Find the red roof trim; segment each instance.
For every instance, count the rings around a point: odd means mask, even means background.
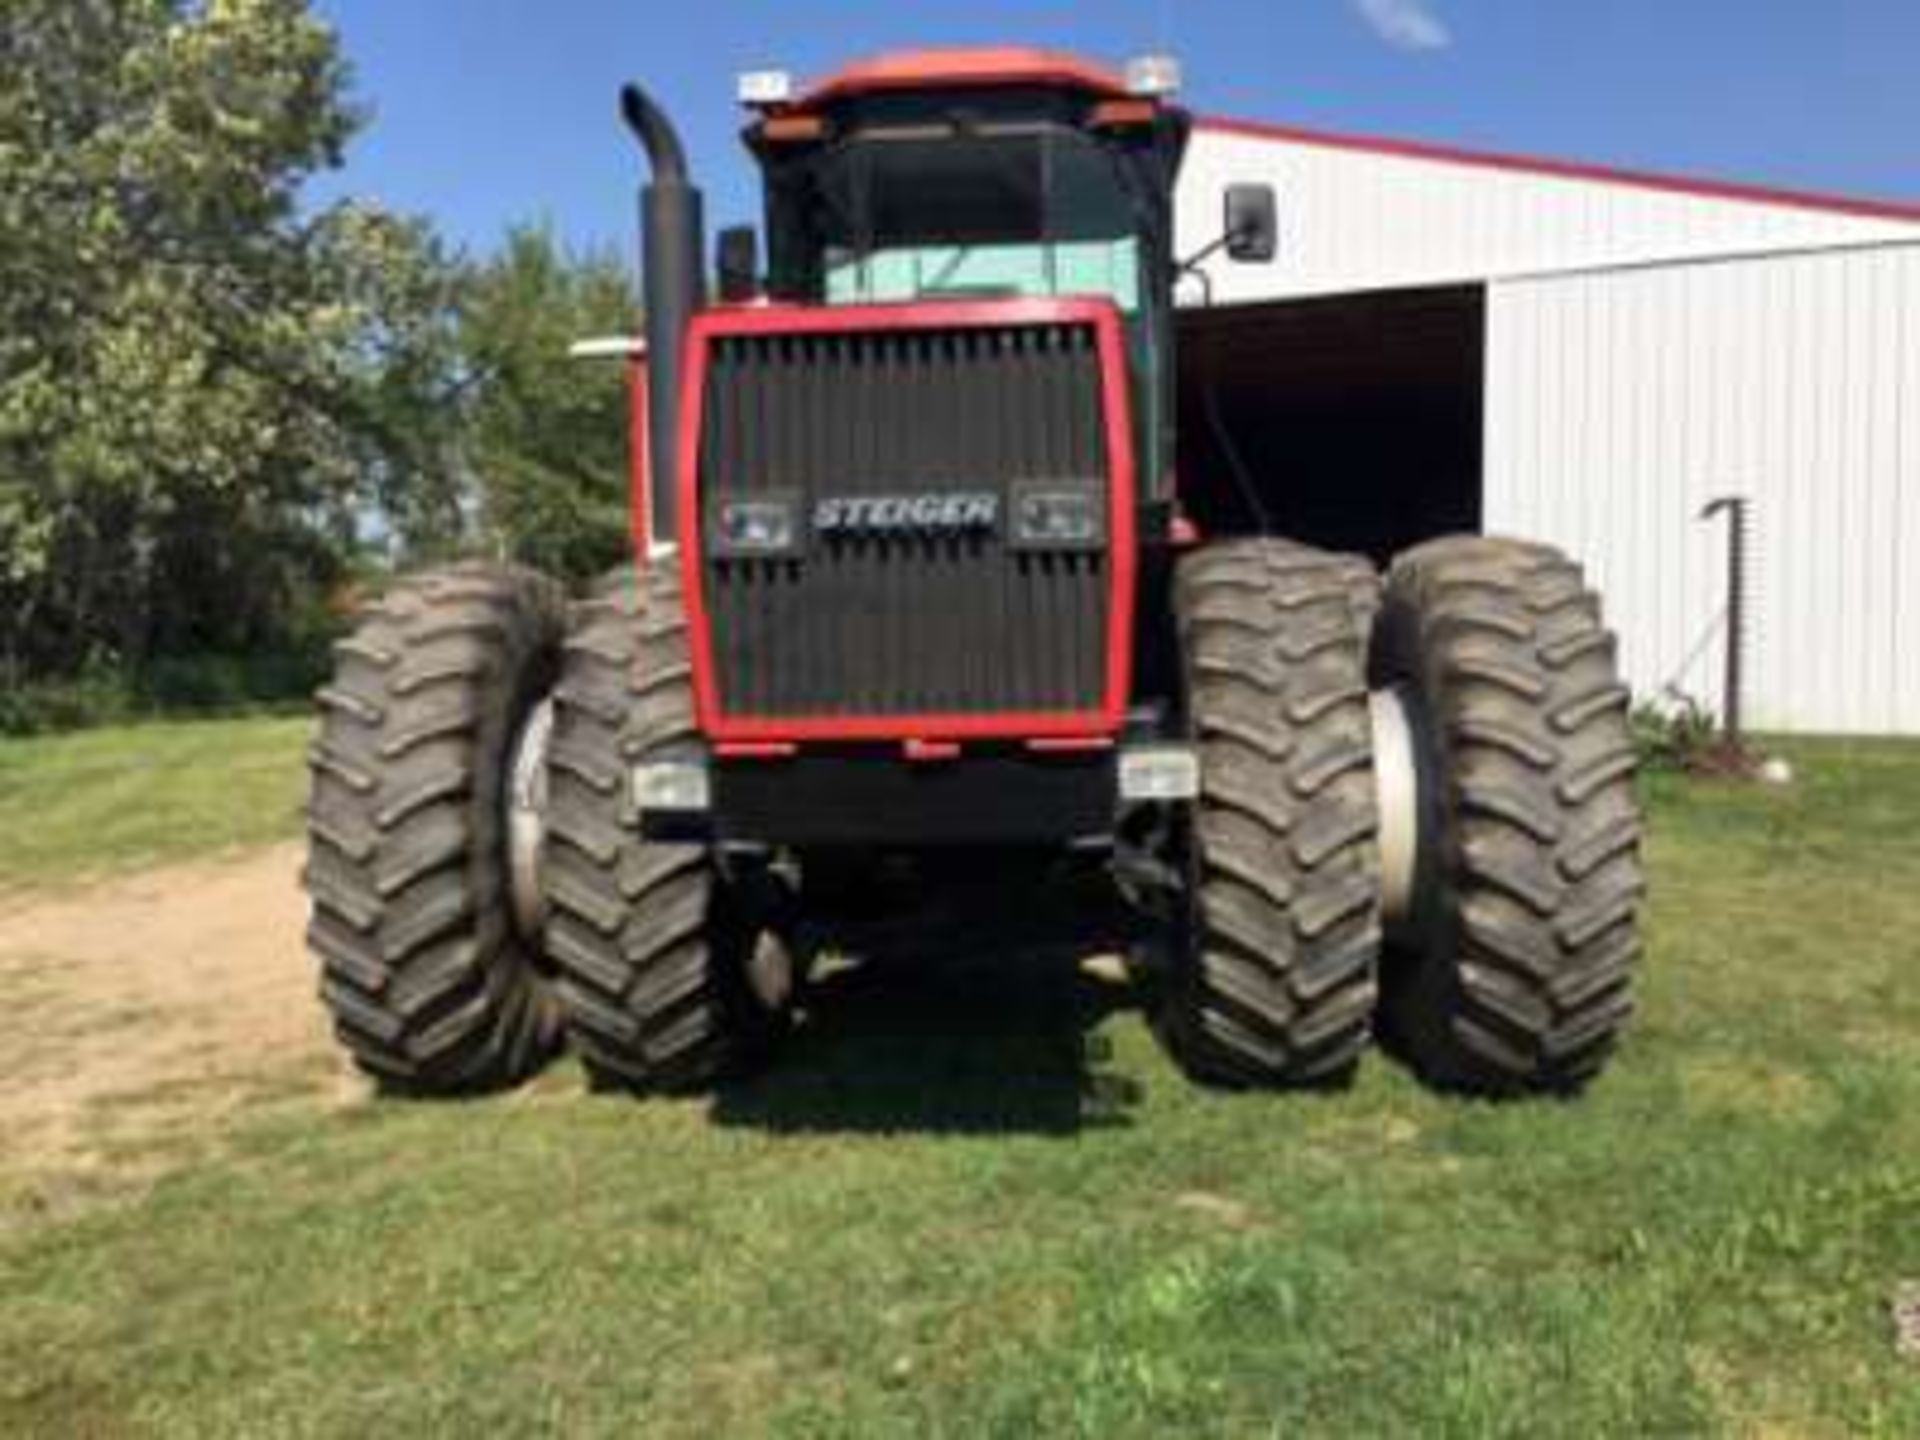
[[[1624,186],[1702,198],[1766,204],[1863,217],[1920,223],[1920,203],[1885,201],[1641,171],[1625,168],[1363,135],[1338,133],[1230,118],[1208,117],[1196,120],[1196,129],[1331,148]]]
[[[1128,93],[1121,78],[1105,68],[1066,53],[1021,47],[935,48],[886,54],[857,62],[808,87],[797,102],[800,107],[810,107],[856,94],[899,89],[965,88],[1026,85],[1071,87],[1120,98]]]

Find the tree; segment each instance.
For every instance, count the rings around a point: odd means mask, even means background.
[[[331,581],[358,518],[378,503],[424,534],[455,528],[457,440],[444,415],[452,365],[455,283],[430,231],[359,206],[302,214],[301,189],[316,172],[335,166],[360,120],[346,100],[346,74],[334,34],[298,0],[0,0],[0,425],[0,672],[15,678],[103,659],[135,665],[165,650],[258,648],[284,639],[306,598]]]
[[[510,233],[497,256],[477,268],[467,282],[461,306],[460,344],[469,395],[467,455],[481,499],[484,524],[504,554],[572,580],[596,574],[628,553],[626,388],[620,366],[568,358],[568,344],[582,337],[624,333],[635,324],[636,302],[628,272],[617,256],[605,252],[567,253],[546,227],[521,227]]]

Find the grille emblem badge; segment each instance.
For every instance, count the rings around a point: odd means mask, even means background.
[[[890,494],[850,497],[824,497],[814,502],[813,529],[822,536],[952,535],[995,530],[999,521],[1000,499],[992,492],[954,492],[933,494]]]

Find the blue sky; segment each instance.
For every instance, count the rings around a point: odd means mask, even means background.
[[[573,243],[629,246],[638,160],[613,117],[616,87],[630,76],[652,86],[683,126],[715,221],[756,218],[750,172],[735,141],[734,74],[774,63],[808,76],[877,50],[933,44],[1020,43],[1072,49],[1106,61],[1161,47],[1181,55],[1194,110],[1891,199],[1920,200],[1920,0],[1196,0],[1015,3],[1011,0],[672,0],[316,0],[340,31],[373,123],[320,194],[359,193],[435,218],[456,243],[486,250],[511,221],[547,219]]]

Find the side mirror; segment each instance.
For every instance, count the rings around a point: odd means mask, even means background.
[[[751,224],[724,228],[718,234],[716,248],[717,288],[719,300],[726,303],[741,303],[755,298],[760,292],[759,264],[757,234]]]
[[[1278,231],[1276,195],[1272,186],[1264,183],[1235,183],[1226,188],[1224,206],[1224,227],[1227,255],[1235,262],[1267,262],[1273,260],[1277,251]]]

